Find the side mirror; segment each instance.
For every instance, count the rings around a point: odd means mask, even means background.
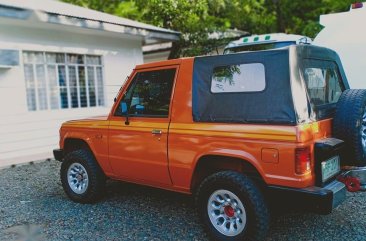
[[[124,115],[126,115],[125,124],[125,125],[129,125],[130,122],[129,121],[128,109],[127,104],[126,102],[122,101],[120,104],[121,113]]]
[[[128,112],[127,103],[123,101],[120,103],[121,114],[122,113],[123,114],[127,114]]]

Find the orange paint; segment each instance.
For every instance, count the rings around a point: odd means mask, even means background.
[[[60,145],[62,149],[67,138],[83,139],[93,152],[105,173],[112,178],[182,192],[190,193],[192,177],[196,166],[200,158],[209,155],[237,158],[250,163],[254,166],[267,184],[301,188],[314,185],[314,158],[313,147],[315,140],[331,136],[331,120],[325,120],[309,124],[293,126],[213,123],[203,123],[193,122],[192,115],[192,84],[193,58],[186,58],[142,65],[137,66],[118,97],[116,103],[119,102],[136,73],[140,71],[153,70],[168,68],[176,68],[177,72],[170,105],[169,118],[159,118],[131,117],[129,126],[125,124],[125,117],[113,116],[118,104],[112,108],[108,117],[102,117],[91,119],[68,122],[62,125]],[[312,171],[303,175],[295,175],[295,148],[310,146],[312,162]],[[160,130],[162,134],[153,134],[152,130]]]

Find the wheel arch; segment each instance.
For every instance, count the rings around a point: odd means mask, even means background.
[[[203,180],[208,176],[216,172],[228,170],[240,172],[245,174],[261,185],[261,186],[265,184],[264,178],[258,169],[249,161],[243,158],[217,154],[208,154],[200,157],[197,161],[192,175],[191,184],[190,188],[192,193],[194,193],[196,189]]]
[[[64,143],[63,148],[65,156],[66,154],[76,150],[82,149],[86,149],[89,151],[95,156],[87,141],[81,138],[69,137],[68,137],[64,139]]]

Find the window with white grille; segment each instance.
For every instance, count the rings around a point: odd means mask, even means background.
[[[61,53],[37,52],[24,51],[23,56],[26,87],[28,110],[32,111],[41,110],[48,110],[72,108],[95,107],[104,105],[103,72],[102,60],[100,56]]]

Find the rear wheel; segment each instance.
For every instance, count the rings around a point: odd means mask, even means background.
[[[366,90],[360,89],[350,89],[343,92],[337,104],[336,114],[334,118],[333,127],[333,133],[335,137],[345,141],[346,146],[344,152],[342,165],[347,165],[366,166]]]
[[[88,150],[77,150],[71,152],[65,156],[64,160],[61,166],[61,180],[63,188],[68,197],[72,200],[76,202],[83,203],[90,203],[94,202],[98,200],[103,196],[105,188],[105,183],[106,179],[104,174],[94,157]]]
[[[206,178],[199,187],[196,196],[196,203],[199,214],[208,232],[214,240],[264,240],[269,227],[269,212],[263,196],[258,187],[247,177],[240,173],[232,171],[224,171],[212,175]]]

